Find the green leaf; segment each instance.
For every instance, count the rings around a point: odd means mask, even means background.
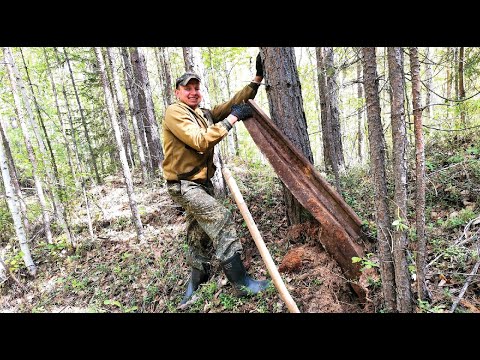
[[[362,258],[356,257],[352,257],[352,263],[357,263],[362,261]]]

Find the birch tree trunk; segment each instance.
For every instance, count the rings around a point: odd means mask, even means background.
[[[16,90],[18,86],[17,83],[13,67],[14,67],[14,62],[9,48],[3,48],[4,52],[7,71],[9,76],[16,109],[17,109],[17,113],[29,160],[32,166],[32,173],[34,180],[37,194],[42,212],[46,239],[49,244],[53,243],[49,211],[48,210],[43,188],[43,184],[38,172],[38,165],[30,138],[29,132],[24,120],[24,118],[21,103]]]
[[[55,180],[58,182],[59,180],[58,168],[56,162],[53,152],[51,144],[40,110],[30,77],[28,67],[25,59],[23,53],[22,48],[19,48],[25,70],[25,72],[30,88],[35,107],[41,127],[43,131],[49,154],[50,154],[51,164],[53,168]],[[45,146],[38,130],[37,131],[37,136],[38,140],[41,145],[42,151],[46,154]],[[17,81],[25,95],[27,100],[29,98],[26,96],[25,87],[23,84],[23,79],[22,81],[20,76]],[[31,114],[32,121],[34,121],[33,111],[29,110]],[[30,105],[27,106],[30,110]]]
[[[394,183],[395,187],[394,192],[394,212],[396,216],[393,229],[393,248],[395,272],[395,279],[397,294],[397,308],[400,313],[408,313],[412,312],[412,299],[410,277],[408,267],[407,250],[408,242],[406,229],[408,228],[407,219],[407,172],[406,153],[407,139],[404,104],[403,62],[402,55],[402,48],[398,47],[388,47],[388,54],[389,74],[391,90],[391,117],[393,148],[393,165]]]
[[[129,170],[125,150],[123,146],[120,129],[117,118],[113,100],[113,96],[108,85],[108,80],[106,75],[105,66],[102,55],[101,49],[95,46],[95,53],[99,66],[100,74],[102,79],[107,105],[107,110],[111,120],[115,136],[117,148],[119,155],[124,177],[132,215],[132,221],[136,229],[138,241],[142,242],[144,240],[143,227],[137,206],[130,169]]]
[[[11,181],[15,191],[18,200],[24,226],[26,233],[28,234],[30,230],[30,225],[27,214],[27,210],[24,198],[18,181],[18,177],[13,157],[11,151],[8,139],[7,134],[3,127],[0,127],[1,140],[3,144],[5,155],[7,162],[10,174]]]
[[[211,104],[206,74],[204,70],[203,62],[201,54],[201,47],[182,47],[183,51],[185,66],[185,71],[192,71],[198,74],[202,79],[200,85],[203,97],[201,107],[211,108]]]
[[[92,220],[91,216],[90,205],[86,189],[86,178],[85,173],[78,149],[77,143],[77,139],[75,127],[73,123],[73,118],[71,112],[63,78],[63,71],[62,74],[62,79],[61,83],[62,87],[62,92],[64,97],[65,105],[67,109],[68,116],[70,129],[70,133],[72,140],[73,150],[77,163],[78,169],[80,173],[80,181],[75,184],[77,189],[81,188],[84,201],[86,209],[87,221],[88,228],[91,241],[94,241],[95,237],[94,237]],[[55,56],[58,64],[63,64],[60,60],[59,51],[54,47]]]
[[[424,144],[422,124],[421,92],[420,69],[420,65],[418,57],[418,48],[410,47],[410,62],[412,78],[412,94],[415,138],[416,160],[416,196],[415,200],[416,218],[416,269],[417,295],[418,299],[425,301],[428,297],[426,285],[426,257],[425,218],[425,161]],[[430,91],[427,88],[427,93]]]
[[[132,126],[134,130],[134,134],[142,173],[142,182],[145,183],[149,178],[149,173],[152,173],[152,169],[147,166],[152,164],[148,161],[147,162],[144,148],[144,144],[146,144],[145,132],[143,130],[143,122],[142,125],[142,132],[139,128],[139,122],[137,114],[139,114],[138,97],[137,95],[133,95],[132,92],[135,87],[133,84],[133,73],[128,54],[127,48],[121,47],[121,52],[123,60],[125,84],[126,91],[129,104],[131,119],[132,117]]]
[[[67,139],[66,131],[61,112],[58,99],[58,96],[52,70],[51,70],[49,58],[47,53],[46,48],[43,48],[44,57],[45,59],[47,72],[52,86],[52,90],[58,118],[64,143],[63,144],[65,147],[67,154],[67,160],[69,165],[70,171],[75,182],[77,182],[76,176],[76,172],[73,165],[72,160],[72,153],[69,142]]]
[[[381,117],[381,113],[378,83],[376,56],[376,49],[373,47],[362,47],[363,61],[364,87],[365,91],[367,111],[368,135],[371,164],[372,171],[374,178],[375,213],[376,217],[378,250],[379,250],[380,270],[385,306],[387,312],[396,312],[396,296],[395,277],[393,261],[390,244],[391,224],[387,199],[387,189],[385,165],[385,150],[384,146],[385,142]]]
[[[39,121],[43,131],[49,152],[51,162],[53,169],[53,175],[47,162],[47,150],[37,126],[35,120],[25,88],[25,87],[18,71],[17,78],[17,83],[22,91],[22,95],[24,100],[24,104],[27,110],[31,123],[34,124],[33,128],[41,154],[41,158],[49,181],[48,187],[50,191],[52,202],[57,219],[67,238],[68,243],[75,247],[76,245],[73,240],[66,219],[66,215],[65,208],[58,195],[62,193],[62,188],[55,159],[48,134],[43,120],[30,78],[27,65],[24,58],[22,51],[20,47],[20,51],[33,98]],[[14,73],[16,68],[15,64],[13,64]]]
[[[72,84],[74,90],[77,103],[80,112],[85,138],[90,154],[91,161],[91,165],[93,168],[97,184],[101,184],[102,180],[100,177],[97,166],[97,158],[92,146],[83,109],[79,96],[73,75],[73,73],[68,55],[66,48],[63,48],[66,62],[68,66],[70,76]]]
[[[313,155],[310,146],[301,90],[301,86],[297,70],[294,47],[260,47],[260,52],[264,67],[265,80],[270,113],[272,120],[302,154],[313,164]],[[287,188],[284,184],[283,191],[286,207],[287,217],[289,224],[297,224],[302,223],[309,214]]]
[[[22,255],[23,260],[31,276],[35,276],[37,271],[36,266],[33,261],[28,244],[26,232],[21,217],[19,203],[18,199],[13,188],[7,162],[5,151],[3,146],[3,142],[0,142],[0,165],[5,191],[5,193],[8,205],[14,224]],[[4,132],[3,127],[3,121],[0,117],[0,127],[2,132]]]

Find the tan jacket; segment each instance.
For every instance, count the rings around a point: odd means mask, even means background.
[[[216,106],[211,110],[198,108],[194,110],[187,105],[178,101],[168,106],[162,126],[164,159],[163,164],[163,172],[165,180],[191,180],[206,181],[213,176],[216,168],[213,163],[213,156],[214,146],[227,135],[230,125],[223,121],[231,112],[231,106],[255,97],[259,85],[252,82],[234,95],[233,99]]]

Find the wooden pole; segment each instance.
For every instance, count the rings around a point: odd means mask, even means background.
[[[242,195],[237,185],[235,180],[232,176],[230,171],[225,167],[223,167],[222,172],[240,211],[246,223],[256,245],[271,277],[274,284],[278,291],[281,298],[285,303],[289,311],[293,313],[298,313],[300,312],[296,304],[290,295],[265,244],[257,227],[245,203]]]

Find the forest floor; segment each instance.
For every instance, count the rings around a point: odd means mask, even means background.
[[[185,216],[183,210],[172,203],[161,180],[142,185],[136,178],[135,191],[144,229],[145,241],[139,243],[130,220],[130,211],[125,187],[121,176],[108,176],[104,183],[89,191],[95,237],[91,239],[88,232],[85,204],[79,202],[71,217],[77,245],[75,250],[67,245],[64,237],[58,236],[53,244],[44,244],[39,236],[31,245],[32,254],[39,271],[35,278],[28,276],[20,261],[10,263],[11,271],[0,284],[0,312],[23,313],[284,313],[290,312],[273,285],[264,292],[247,298],[237,298],[217,263],[213,263],[212,275],[207,283],[203,284],[186,305],[179,306],[190,270],[186,263]],[[426,216],[428,245],[427,264],[427,285],[431,300],[415,302],[415,312],[449,312],[453,303],[460,298],[455,312],[480,312],[480,288],[479,273],[468,276],[479,262],[480,206],[480,143],[464,141],[454,153],[447,144],[444,149],[427,149],[436,155],[427,160],[427,212]],[[311,223],[288,227],[285,215],[281,182],[269,166],[242,163],[237,161],[228,165],[257,226],[291,296],[302,313],[382,313],[378,261],[373,243],[366,246],[363,271],[368,272],[368,282],[363,284],[368,290],[366,302],[361,302],[338,266],[319,243]],[[373,194],[366,172],[359,170],[342,177],[343,196],[362,219],[372,226],[374,213]],[[244,248],[243,261],[250,275],[258,279],[269,278],[267,270],[234,200],[229,194],[223,202],[233,213],[238,233]],[[409,178],[409,208],[414,209],[414,181]],[[416,299],[414,264],[413,256],[409,262],[413,291]],[[409,231],[414,230],[415,210],[411,211],[408,218]],[[16,244],[10,243],[5,247],[13,256]],[[414,253],[414,235],[410,234],[411,241],[409,255]]]

